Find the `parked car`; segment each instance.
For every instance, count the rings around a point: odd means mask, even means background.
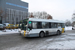
[[[9,23],[6,27],[6,29],[18,29],[18,25],[10,24]]]
[[[75,30],[75,27],[72,27],[72,30]]]
[[[15,27],[15,29],[18,29],[19,25],[20,24],[16,24]]]
[[[3,24],[5,27],[9,25],[9,23],[5,23]]]
[[[13,29],[14,27],[14,25],[12,24],[8,24],[6,27],[6,29]]]
[[[4,30],[5,28],[3,24],[0,24],[0,30]]]

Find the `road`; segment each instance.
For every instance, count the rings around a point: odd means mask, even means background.
[[[61,42],[64,41],[70,41],[75,40],[75,33],[74,35],[75,31],[75,30],[70,30],[72,31],[67,31],[61,35],[54,35],[42,38],[37,37],[35,38],[25,38],[21,36],[18,34],[5,35],[1,35],[0,38],[0,50],[28,50],[32,49],[33,50],[37,50],[41,49],[41,50],[45,48],[46,50],[48,46],[52,43],[58,42],[61,41]]]

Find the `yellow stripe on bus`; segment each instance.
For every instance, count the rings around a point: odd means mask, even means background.
[[[24,37],[26,33],[26,32],[25,30],[24,33]]]
[[[64,33],[64,28],[62,28],[62,33]]]

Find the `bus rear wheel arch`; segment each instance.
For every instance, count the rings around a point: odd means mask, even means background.
[[[60,35],[61,33],[61,31],[59,29],[57,32],[57,35]]]
[[[39,37],[43,38],[45,35],[44,31],[42,31],[39,33]]]

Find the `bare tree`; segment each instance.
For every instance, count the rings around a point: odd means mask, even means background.
[[[67,26],[71,26],[72,24],[70,20],[66,20],[65,25]]]
[[[31,13],[32,14],[28,17],[33,18],[34,18],[33,13]]]
[[[47,19],[53,19],[51,15],[50,16],[49,14]]]
[[[47,12],[32,12],[34,13],[29,13],[29,17],[32,16],[32,18],[44,19],[53,19],[51,15],[47,14]],[[30,14],[31,14],[31,15],[30,16]]]
[[[73,28],[75,25],[75,20],[72,24]]]
[[[72,16],[72,25],[74,28],[75,24],[75,11]]]

